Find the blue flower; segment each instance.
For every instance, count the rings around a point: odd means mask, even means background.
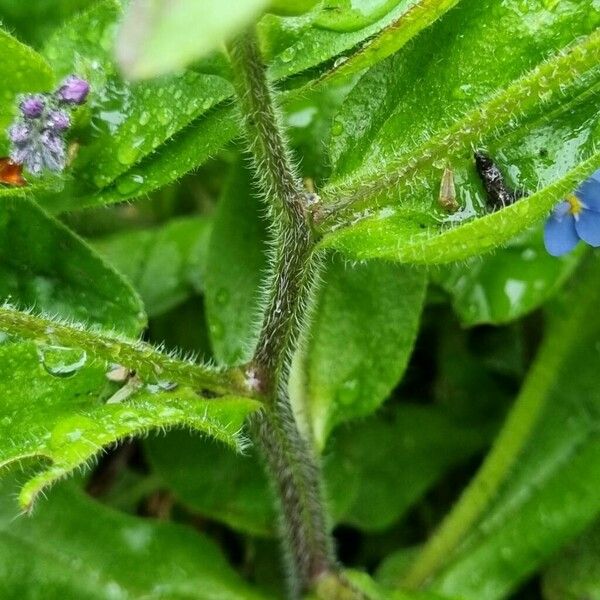
[[[544,241],[546,249],[551,256],[560,256],[572,250],[577,244],[581,240],[593,247],[600,247],[600,170],[598,170],[563,201],[557,205],[545,224],[544,235]]]

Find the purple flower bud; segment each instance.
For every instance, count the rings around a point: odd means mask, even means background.
[[[11,142],[15,144],[22,144],[28,141],[29,137],[31,133],[31,128],[26,124],[22,122],[17,122],[8,129],[8,136]]]
[[[54,110],[56,111],[51,111],[48,115],[47,123],[47,127],[55,131],[59,132],[68,129],[71,123],[69,115],[63,111],[59,110]]]
[[[58,100],[66,103],[75,104],[84,104],[90,89],[89,82],[74,75],[69,75],[62,83],[56,93]]]
[[[40,117],[43,112],[45,105],[45,100],[43,96],[39,95],[29,95],[22,100],[20,104],[20,109],[23,116],[31,119]]]
[[[62,137],[58,134],[49,130],[45,130],[40,136],[41,148],[41,153],[43,162],[48,170],[58,172],[64,170],[66,163],[66,146]]]

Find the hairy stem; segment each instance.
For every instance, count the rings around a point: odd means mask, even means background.
[[[419,587],[435,574],[446,564],[461,541],[483,514],[507,477],[524,448],[539,418],[548,396],[560,375],[560,367],[565,358],[565,354],[579,339],[581,330],[585,327],[591,308],[597,300],[596,294],[578,294],[576,305],[567,318],[557,319],[551,332],[542,345],[525,383],[490,451],[481,467],[452,510],[425,546],[408,572],[401,585],[410,589]],[[594,271],[588,276],[585,263],[583,269],[578,272],[584,282],[592,280]]]
[[[325,576],[338,575],[322,492],[322,481],[319,463],[310,446],[300,434],[287,394],[290,361],[309,310],[309,302],[320,263],[315,253],[316,240],[310,222],[310,208],[311,194],[304,190],[294,167],[281,126],[281,120],[266,74],[254,32],[249,32],[236,40],[230,50],[236,88],[243,114],[247,137],[258,177],[264,193],[272,220],[274,240],[273,271],[268,283],[265,313],[257,345],[251,365],[265,400],[265,410],[252,421],[251,429],[255,442],[259,445],[280,506],[282,540],[287,553],[292,596],[296,597]]]
[[[233,395],[252,396],[252,390],[247,386],[244,373],[239,368],[222,371],[206,366],[177,359],[162,353],[149,344],[139,341],[126,340],[118,335],[87,329],[81,324],[56,321],[43,316],[19,311],[13,308],[5,306],[0,308],[0,331],[13,335],[34,340],[43,344],[79,348],[91,356],[108,362],[122,365],[136,372],[141,378],[150,382],[158,380],[175,382],[181,385],[189,386],[199,391],[207,391],[220,395]]]

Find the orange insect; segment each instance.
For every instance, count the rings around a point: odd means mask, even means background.
[[[28,185],[22,174],[23,169],[22,165],[15,163],[8,157],[0,157],[0,183],[6,185],[19,187]]]

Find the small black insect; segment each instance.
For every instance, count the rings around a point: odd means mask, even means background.
[[[487,205],[490,210],[498,210],[512,204],[524,195],[522,192],[516,192],[510,189],[506,184],[503,176],[498,167],[489,155],[477,150],[474,155],[477,171],[484,185],[487,196]]]

